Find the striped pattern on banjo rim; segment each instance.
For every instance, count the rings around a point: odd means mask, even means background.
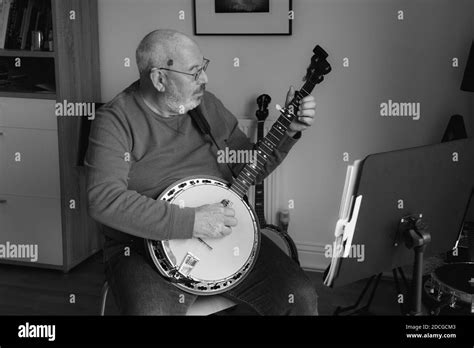
[[[305,83],[286,107],[280,109],[281,115],[271,128],[264,139],[256,146],[256,162],[245,165],[231,185],[218,178],[199,176],[183,179],[173,184],[160,195],[158,199],[182,206],[196,207],[212,203],[220,202],[227,206],[231,204],[238,222],[237,226],[232,227],[232,234],[218,239],[204,239],[199,238],[166,240],[162,241],[145,240],[146,248],[151,258],[161,274],[180,289],[198,295],[215,295],[229,290],[242,282],[252,269],[258,256],[260,245],[260,236],[259,225],[253,209],[245,202],[244,197],[259,174],[263,172],[265,165],[273,151],[285,136],[290,125],[296,117],[294,110],[298,110],[300,100],[311,93],[315,85],[324,81],[324,76],[332,70],[326,59],[328,55],[318,44],[313,50],[314,54],[305,77]]]

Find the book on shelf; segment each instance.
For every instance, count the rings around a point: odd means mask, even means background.
[[[28,5],[24,10],[24,14],[21,33],[21,40],[20,49],[26,49],[27,42],[28,40],[28,36],[32,14],[34,2],[34,0],[29,0]]]
[[[15,49],[19,48],[17,45],[19,38],[23,13],[23,5],[26,0],[12,0],[8,21],[7,25],[7,29],[4,48],[9,49]]]
[[[0,49],[4,48],[7,29],[7,25],[11,6],[11,0],[0,0]]]
[[[50,0],[0,0],[0,49],[16,49],[21,50],[30,49],[32,44],[31,36],[33,31],[41,31],[43,36],[43,48],[49,46],[48,41],[49,33],[52,29],[52,10],[50,4]]]
[[[349,256],[351,246],[359,211],[362,201],[362,196],[356,194],[357,184],[359,178],[362,161],[357,159],[353,164],[347,167],[345,182],[339,210],[338,220],[336,224],[334,233],[335,239],[332,248],[331,262],[325,275],[324,284],[329,287],[333,285],[333,282],[338,273],[342,259]]]
[[[12,9],[12,4],[13,0],[0,0],[0,49],[6,48],[5,47],[5,46],[7,35],[9,19],[11,18],[13,12]]]

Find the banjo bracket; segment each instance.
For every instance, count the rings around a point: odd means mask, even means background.
[[[168,280],[172,283],[180,284],[191,285],[198,283],[198,282],[189,277],[184,275],[175,267],[169,271],[169,275]]]

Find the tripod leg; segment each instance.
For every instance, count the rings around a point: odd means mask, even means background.
[[[382,273],[379,273],[377,276],[374,287],[373,288],[367,304],[364,308],[365,309],[368,311],[368,309],[370,306],[373,300],[375,293],[376,290],[378,286]]]
[[[422,284],[423,262],[423,255],[426,245],[422,245],[414,248],[415,250],[415,262],[413,268],[413,275],[411,292],[412,308],[410,314],[416,316],[423,315],[422,306]]]
[[[397,268],[393,269],[392,268],[393,277],[395,282],[395,286],[397,294],[397,303],[398,301],[398,297],[400,294],[405,297],[401,290],[397,273]],[[406,312],[404,304],[405,302],[405,298],[402,299],[404,300],[400,303],[399,301],[400,309],[400,311],[402,315],[406,315]]]
[[[399,267],[397,268],[399,273],[400,273],[402,279],[405,287],[405,289],[409,289],[410,287],[409,283],[406,278],[404,273],[401,267]]]
[[[363,290],[359,296],[355,304],[352,305],[347,307],[337,307],[333,315],[336,316],[340,314],[341,313],[350,311],[359,307],[359,305],[376,276],[375,275],[371,277],[370,277],[365,286]],[[378,285],[378,281],[380,278],[381,274],[377,274],[377,280],[372,291],[371,297],[368,304],[356,310],[352,313],[350,314],[354,314],[360,312],[367,312],[369,306],[371,302],[376,289]]]

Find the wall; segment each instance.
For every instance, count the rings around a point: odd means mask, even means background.
[[[294,202],[294,208],[291,212],[290,232],[299,245],[306,267],[321,268],[328,264],[322,255],[325,244],[332,243],[347,164],[343,159],[343,152],[349,153],[349,162],[369,154],[439,142],[450,116],[454,114],[471,115],[466,124],[471,135],[474,130],[472,96],[459,89],[471,41],[474,37],[473,20],[474,2],[470,0],[298,0],[294,2],[295,17],[292,36],[220,37],[194,36],[206,57],[211,59],[208,89],[214,92],[237,117],[255,117],[255,97],[264,92],[272,96],[272,107],[277,103],[283,103],[289,85],[294,84],[298,88],[316,43],[328,51],[333,71],[314,92],[317,102],[317,122],[311,130],[307,131],[282,166],[282,196],[279,204],[283,209],[291,198]],[[192,0],[99,0],[101,79],[103,100],[107,101],[137,78],[137,72],[134,61],[134,51],[141,38],[154,28],[174,28],[192,36]],[[380,103],[388,100],[421,103],[421,119],[417,121],[406,118],[385,118],[380,116]],[[178,21],[179,10],[185,10],[186,21]],[[459,68],[452,68],[452,57],[459,57]],[[404,21],[397,20],[397,10],[404,10]],[[239,57],[241,66],[233,68],[233,57]],[[131,68],[124,67],[125,57],[131,58]],[[349,67],[342,67],[344,57],[349,57]]]
[[[470,96],[471,104],[471,111],[470,115],[471,117],[471,122],[474,122],[472,120],[474,117],[474,95],[472,92]],[[474,20],[471,20],[471,33],[473,33],[473,41],[474,39]],[[474,131],[474,129],[471,130]],[[471,124],[472,126],[472,123]]]

